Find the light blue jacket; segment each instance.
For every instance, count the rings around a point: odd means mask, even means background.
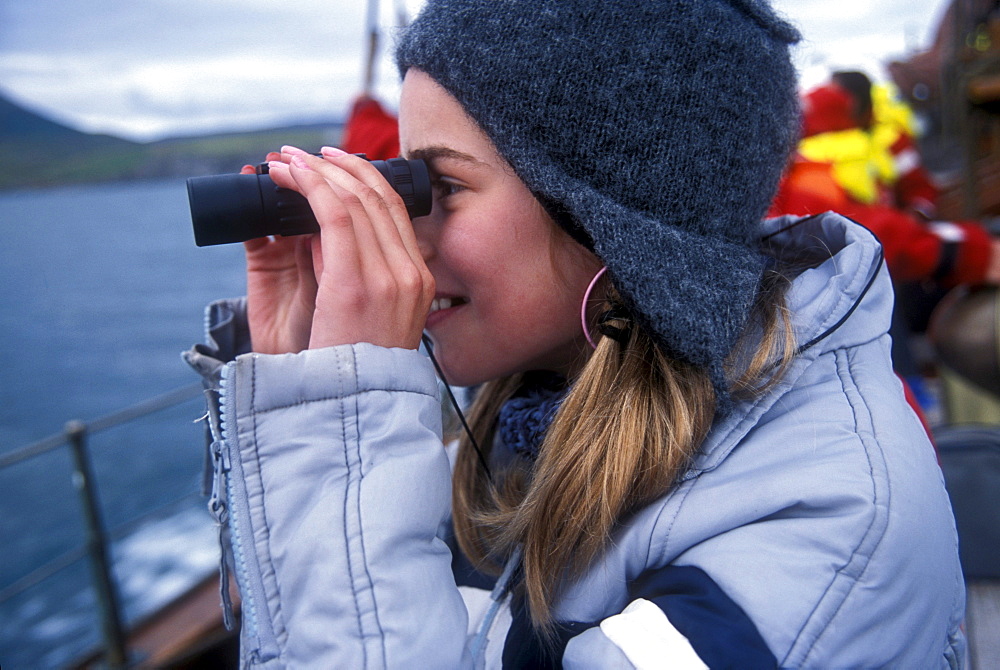
[[[696,668],[701,661],[738,666],[740,640],[725,626],[671,608],[686,596],[659,578],[694,571],[727,600],[731,611],[749,620],[781,667],[962,667],[964,591],[953,518],[933,450],[891,370],[888,330],[893,291],[876,241],[865,229],[836,215],[800,220],[784,218],[764,223],[774,254],[807,263],[788,295],[801,352],[778,385],[717,422],[679,486],[629,519],[592,570],[560,592],[555,612],[558,621],[574,623],[562,641],[566,668],[653,667],[667,659]],[[242,656],[245,667],[440,668],[501,667],[504,648],[514,646],[519,615],[502,579],[494,593],[455,584],[446,536],[450,501],[450,466],[442,440],[438,384],[431,365],[422,353],[360,344],[285,355],[244,354],[223,365],[228,351],[247,347],[239,301],[210,307],[210,344],[194,348],[185,358],[211,382],[222,374],[216,430],[217,493],[212,504],[231,532],[235,570],[243,600]],[[733,649],[713,656],[710,646]]]

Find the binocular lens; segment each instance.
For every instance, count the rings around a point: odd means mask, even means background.
[[[296,192],[276,186],[266,171],[266,164],[258,168],[259,174],[219,175],[187,179],[187,187],[196,244],[202,246],[234,243],[271,235],[285,236],[319,232],[319,227],[306,199]],[[427,167],[423,160],[394,159],[371,161],[373,165],[402,198],[411,219],[431,213],[432,191]]]

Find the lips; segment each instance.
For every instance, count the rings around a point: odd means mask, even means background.
[[[432,301],[429,313],[432,314],[439,311],[459,306],[467,302],[464,298],[454,297],[443,297],[439,298],[436,298]]]
[[[455,314],[457,309],[468,303],[468,299],[456,297],[437,297],[432,301],[425,326],[428,329],[435,327],[443,321],[448,319],[450,315]]]

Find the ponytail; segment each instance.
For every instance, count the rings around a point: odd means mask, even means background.
[[[605,547],[615,525],[632,512],[669,492],[683,473],[711,427],[717,400],[707,371],[667,356],[644,330],[624,320],[615,326],[616,338],[603,337],[557,411],[533,466],[526,460],[501,474],[499,487],[492,486],[466,436],[461,438],[453,491],[454,525],[461,550],[484,571],[496,573],[517,545],[523,546],[523,591],[534,627],[542,633],[551,633],[553,603],[561,578],[580,576]],[[794,353],[792,332],[783,298],[787,281],[778,273],[769,273],[759,294],[754,318],[746,332],[754,334],[753,348],[739,347],[731,359],[748,361],[734,377],[733,392],[737,397],[759,393],[776,381]],[[469,413],[477,443],[488,453],[500,408],[517,390],[524,377],[519,375],[485,384]],[[620,315],[622,306],[614,289],[608,289],[609,310]]]

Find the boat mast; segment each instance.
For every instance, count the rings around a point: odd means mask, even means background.
[[[369,96],[373,95],[376,70],[376,64],[378,53],[378,47],[379,31],[378,27],[379,11],[379,0],[368,0],[367,5],[365,59],[363,71],[364,77],[362,88],[362,95]]]

